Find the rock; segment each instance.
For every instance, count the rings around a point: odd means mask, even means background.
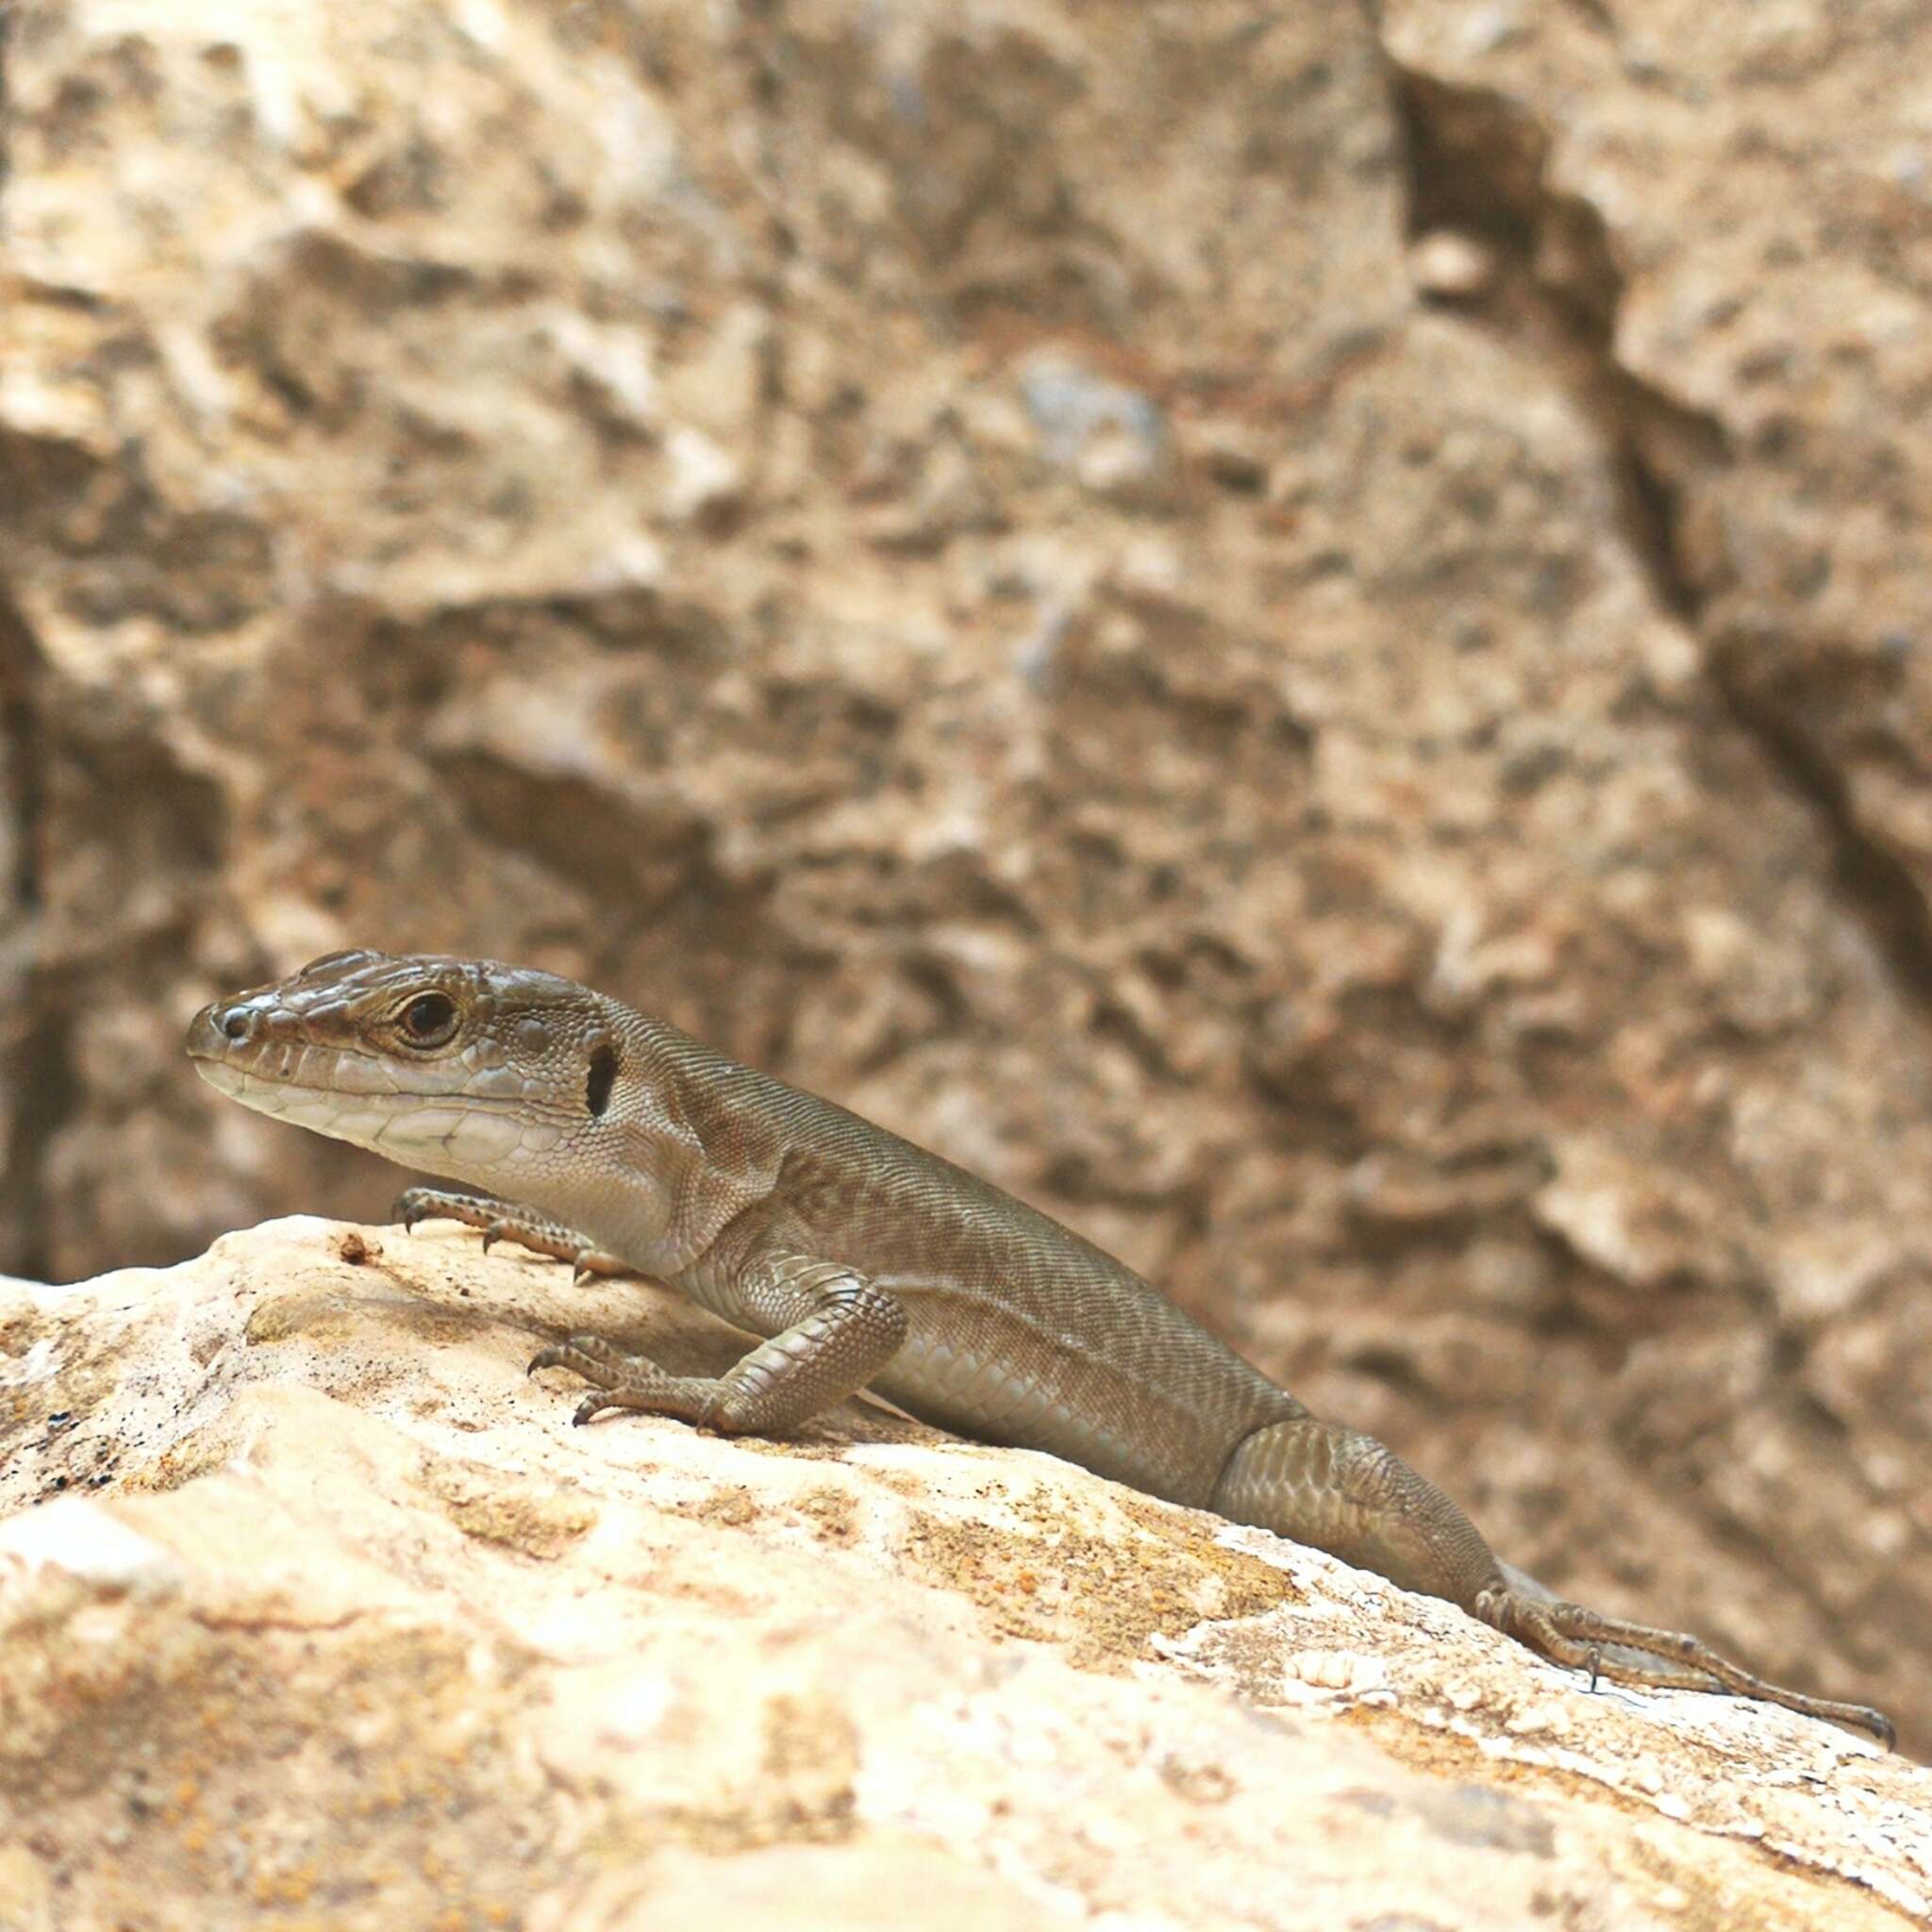
[[[1475,237],[1451,228],[1439,228],[1418,238],[1410,246],[1407,260],[1409,274],[1419,291],[1447,301],[1465,301],[1484,293],[1492,284],[1498,271],[1494,252]]]
[[[196,1253],[217,1233],[297,1206],[366,1220],[397,1186],[371,1160],[227,1108],[182,1062],[180,1024],[205,1000],[346,943],[520,958],[588,979],[974,1166],[1124,1254],[1322,1410],[1373,1429],[1445,1482],[1526,1565],[1608,1610],[1681,1618],[1782,1678],[1863,1690],[1931,1749],[1932,975],[1924,915],[1925,536],[1918,15],[1840,36],[1831,8],[1541,8],[1483,3],[1115,9],[982,0],[945,8],[544,8],[506,0],[342,0],[325,9],[15,0],[0,118],[0,1268],[61,1279]],[[1415,283],[1442,235],[1488,255],[1480,294],[1450,300]]]
[[[1923,400],[1932,370],[1932,290],[1924,272],[1932,225],[1932,162],[1916,79],[1932,55],[1932,18],[1894,8],[1883,30],[1841,36],[1830,8],[1711,9],[1680,0],[1647,8],[1641,26],[1575,10],[1511,8],[1507,32],[1484,30],[1506,11],[1479,0],[1400,0],[1382,13],[1391,55],[1440,102],[1490,102],[1536,130],[1545,176],[1535,225],[1546,248],[1562,227],[1557,211],[1581,208],[1614,240],[1616,291],[1608,352],[1631,387],[1702,425],[1694,441],[1656,442],[1641,413],[1626,426],[1664,504],[1660,539],[1722,688],[1774,759],[1843,825],[1883,901],[1904,902],[1922,975],[1932,879],[1932,809],[1923,777],[1932,761],[1932,675],[1923,647],[1932,628],[1932,445],[1923,432]],[[1499,216],[1507,199],[1524,200],[1469,153],[1463,192]]]
[[[1160,502],[1173,488],[1173,449],[1161,414],[1148,397],[1129,388],[1105,380],[1064,358],[1043,353],[1031,358],[1021,375],[1021,391],[1028,413],[1039,430],[1041,453],[1049,462],[1072,472],[1089,490],[1128,500]]]
[[[656,1418],[569,1428],[569,1395],[523,1374],[537,1340],[584,1323],[636,1340],[682,1370],[711,1372],[737,1352],[729,1333],[672,1295],[635,1281],[572,1287],[567,1271],[455,1236],[296,1219],[225,1237],[201,1259],[52,1291],[15,1281],[0,1293],[10,1374],[0,1524],[0,1922],[25,1926],[260,1924],[264,1914],[347,1928],[472,1924],[590,1932],[685,1923],[693,1914],[812,1928],[1040,1924],[1493,1926],[1544,1917],[1552,1896],[1600,1923],[1897,1925],[1932,1906],[1932,1775],[1824,1724],[1702,1694],[1598,1691],[1441,1605],[1266,1535],[1145,1498],[1042,1456],[966,1443],[858,1405],[786,1442],[718,1440]]]

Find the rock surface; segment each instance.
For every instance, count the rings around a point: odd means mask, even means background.
[[[963,1443],[879,1411],[850,1406],[794,1441],[721,1441],[655,1418],[570,1429],[571,1397],[523,1374],[537,1338],[590,1323],[706,1373],[735,1354],[730,1333],[667,1293],[631,1281],[572,1288],[566,1270],[449,1236],[295,1219],[225,1237],[202,1259],[60,1290],[0,1289],[8,1371],[0,1504],[0,1924],[30,1932],[105,1926],[522,1927],[583,1932],[718,1923],[815,1927],[1509,1927],[1541,1924],[1903,1927],[1932,1907],[1932,1774],[1832,1726],[1712,1696],[1598,1691],[1438,1604],[1262,1534],[1144,1498],[1043,1457]]]
[[[184,1255],[274,1208],[377,1214],[395,1176],[223,1106],[183,1066],[179,1024],[204,999],[348,942],[513,956],[587,977],[988,1173],[1156,1275],[1321,1411],[1367,1426],[1446,1483],[1516,1559],[1607,1609],[1681,1618],[1784,1679],[1869,1694],[1932,1745],[1932,946],[1926,910],[1927,321],[1932,258],[1923,8],[1788,5],[1241,4],[697,7],[508,0],[344,0],[323,10],[184,0],[18,0],[0,16],[0,1267],[62,1278]]]

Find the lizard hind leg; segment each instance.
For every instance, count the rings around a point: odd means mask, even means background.
[[[1554,1661],[1624,1682],[1651,1687],[1716,1689],[1869,1732],[1890,1750],[1895,1743],[1894,1727],[1881,1712],[1863,1705],[1812,1696],[1771,1682],[1740,1666],[1695,1637],[1607,1617],[1565,1600],[1535,1593],[1513,1580],[1500,1579],[1468,1606],[1478,1618]]]
[[[1256,1430],[1236,1446],[1217,1484],[1210,1507],[1235,1521],[1257,1524],[1374,1572],[1407,1589],[1446,1599],[1555,1662],[1625,1682],[1665,1688],[1722,1690],[1868,1731],[1890,1748],[1893,1727],[1882,1714],[1864,1706],[1814,1697],[1762,1680],[1690,1636],[1607,1618],[1556,1597],[1528,1576],[1501,1562],[1455,1501],[1372,1437],[1318,1421],[1304,1411]]]

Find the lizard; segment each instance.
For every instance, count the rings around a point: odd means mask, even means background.
[[[1566,1600],[1498,1557],[1450,1496],[1370,1435],[1320,1419],[1151,1284],[1080,1235],[976,1175],[847,1109],[754,1069],[619,1001],[547,972],[489,960],[355,950],[329,953],[287,978],[208,1004],[191,1022],[186,1048],[206,1081],[251,1108],[366,1148],[463,1188],[409,1188],[396,1205],[404,1224],[442,1216],[597,1273],[653,1276],[759,1341],[720,1377],[678,1376],[591,1333],[541,1348],[529,1370],[570,1370],[588,1386],[575,1423],[615,1408],[671,1417],[723,1435],[783,1435],[868,1389],[918,1418],[981,1441],[1043,1450],[1161,1498],[1266,1529],[1452,1604],[1558,1664],[1644,1686],[1724,1690],[1869,1731],[1890,1749],[1894,1728],[1879,1710],[1787,1689],[1757,1676],[1693,1636],[1608,1617]]]

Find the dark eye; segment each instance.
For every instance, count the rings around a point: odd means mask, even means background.
[[[426,992],[412,999],[400,1010],[399,1024],[407,1042],[412,1046],[432,1047],[443,1043],[454,1034],[457,1018],[455,1003],[441,992]]]

